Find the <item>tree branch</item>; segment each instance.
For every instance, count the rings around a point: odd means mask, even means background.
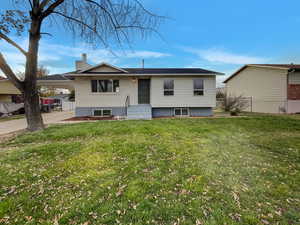
[[[86,1],[96,5],[97,6],[103,11],[107,14],[112,23],[115,28],[117,27],[117,21],[114,20],[115,16],[114,18],[109,11],[104,7],[98,3],[92,0],[84,0]]]
[[[23,49],[15,42],[8,37],[4,34],[0,32],[0,39],[3,39],[10,44],[15,47],[20,51],[27,57],[27,52]]]
[[[3,72],[16,87],[22,92],[24,91],[23,82],[22,82],[17,78],[15,74],[10,67],[6,62],[5,58],[3,56],[0,51],[0,68]]]
[[[54,10],[54,9],[64,2],[66,0],[58,0],[56,1],[47,8],[42,14],[42,18],[44,18],[50,15]]]
[[[39,7],[38,6],[39,4],[39,0],[33,0],[33,8]]]
[[[119,24],[117,20],[116,21],[116,16],[111,14],[107,9],[100,4],[92,0],[84,0],[90,3],[94,4],[99,7],[102,11],[108,15],[108,17],[112,24],[115,30],[117,30],[119,26]],[[128,42],[129,44],[129,39],[126,34],[122,29],[121,31],[122,33]],[[121,43],[121,40],[119,35],[117,31],[116,33],[116,37],[119,43]],[[111,8],[113,9],[112,5]]]
[[[67,19],[75,22],[82,25],[83,26],[89,29],[95,33],[100,39],[106,48],[108,47],[106,43],[103,38],[99,35],[96,29],[80,20],[76,19],[77,18],[70,17],[66,15],[56,11],[51,12],[54,14],[57,14]]]
[[[40,7],[43,9],[51,0],[45,0],[41,2]]]
[[[154,17],[163,18],[161,19],[166,19],[166,17],[157,15],[152,13],[144,7],[142,3],[138,0],[134,0],[134,2],[135,2],[141,7],[144,12]]]
[[[44,35],[48,35],[52,37],[54,36],[50,33],[46,32],[42,32],[39,34]]]
[[[33,9],[33,5],[31,1],[32,0],[28,0],[29,3],[31,7],[31,9]]]

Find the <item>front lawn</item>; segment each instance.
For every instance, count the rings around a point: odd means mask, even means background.
[[[276,116],[257,116],[241,118],[173,119],[166,119],[147,121],[105,121],[68,125],[52,126],[39,133],[23,135],[0,146],[0,224],[99,224],[162,224],[167,225],[196,224],[299,224],[300,218],[300,120],[292,117]]]

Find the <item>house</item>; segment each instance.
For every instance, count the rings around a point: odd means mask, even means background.
[[[19,97],[21,93],[20,92],[9,80],[5,78],[0,76],[0,102],[10,103],[13,102],[18,102]]]
[[[129,119],[150,119],[154,117],[193,116],[210,116],[214,113],[212,111],[216,104],[216,76],[224,74],[199,68],[120,68],[104,62],[93,67],[87,63],[86,55],[83,54],[82,60],[76,62],[76,71],[65,74],[64,75],[73,81],[75,92],[75,114],[77,117],[90,116],[111,116],[126,117]]]
[[[250,64],[244,66],[237,71],[224,81],[226,85],[226,93],[232,96],[238,96],[242,95],[246,98],[250,99],[250,105],[247,110],[248,111],[267,113],[300,113],[300,65],[292,64]]]
[[[13,103],[18,103],[23,100],[21,92],[17,89],[11,81],[4,77],[0,77],[0,102]],[[50,76],[45,76],[37,79],[37,84],[39,87],[56,88],[61,88],[66,89],[73,90],[73,81],[61,75],[52,75]]]

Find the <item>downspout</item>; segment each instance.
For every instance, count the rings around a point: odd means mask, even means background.
[[[286,94],[287,94],[286,97],[286,112],[288,115],[289,111],[289,103],[288,105],[289,101],[288,97],[289,89],[289,77],[290,73],[294,73],[295,71],[295,69],[289,69],[287,73],[287,80],[286,78],[287,82],[287,86],[286,84],[287,89]]]

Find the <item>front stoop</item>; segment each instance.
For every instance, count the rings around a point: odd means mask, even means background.
[[[143,104],[139,105],[132,105],[128,106],[127,111],[127,119],[138,120],[138,119],[147,120],[151,120],[152,118],[152,106],[149,104]]]

